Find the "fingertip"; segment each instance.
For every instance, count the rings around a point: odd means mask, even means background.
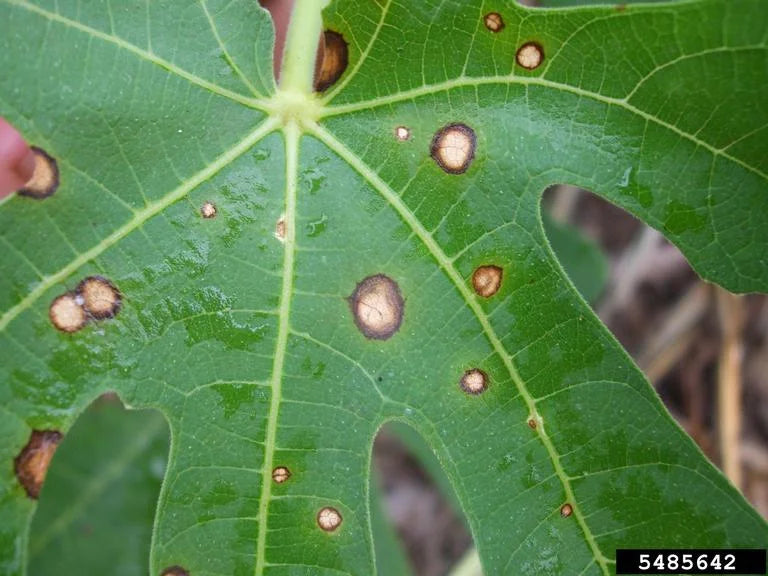
[[[35,166],[35,155],[18,131],[2,117],[0,117],[0,198],[5,196],[23,187],[32,177]]]

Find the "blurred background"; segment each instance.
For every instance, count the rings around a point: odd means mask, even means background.
[[[627,213],[588,192],[561,185],[545,192],[543,203],[544,222],[550,244],[579,291],[638,364],[678,422],[766,519],[768,515],[768,297],[759,295],[735,296],[700,280],[675,247]],[[145,574],[155,508],[168,454],[169,430],[160,413],[126,411],[115,396],[107,395],[97,400],[77,422],[57,452],[44,487],[30,537],[30,575],[108,572],[112,576],[137,576]],[[449,484],[429,448],[409,427],[391,425],[381,431],[375,443],[371,510],[381,574],[477,576],[481,573],[466,521]],[[555,6],[595,3],[587,0],[542,0],[528,4]]]
[[[735,296],[700,280],[679,252],[659,234],[620,209],[585,191],[561,185],[545,192],[543,202],[544,225],[552,247],[579,290],[644,371],[671,413],[764,517],[768,515],[768,297],[760,295]],[[95,402],[74,426],[55,455],[33,523],[30,540],[30,575],[108,572],[112,576],[139,576],[145,573],[155,508],[168,454],[169,432],[163,416],[153,411],[126,411],[114,395],[106,395]],[[391,425],[382,430],[375,441],[371,504],[377,555],[383,561],[379,574],[480,576],[480,566],[461,507],[430,448],[407,426]]]

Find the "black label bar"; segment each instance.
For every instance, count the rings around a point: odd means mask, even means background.
[[[718,575],[722,574],[766,576],[766,549],[616,549],[616,574],[699,574]]]

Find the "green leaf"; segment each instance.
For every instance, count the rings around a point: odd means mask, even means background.
[[[334,2],[321,17],[316,0],[297,0],[278,91],[270,80],[272,31],[268,17],[253,1],[129,2],[0,0],[0,112],[58,163],[60,186],[46,199],[17,195],[0,203],[0,403],[4,416],[0,421],[0,572],[23,574],[30,521],[35,505],[13,472],[29,438],[57,438],[102,391],[115,390],[130,406],[160,409],[170,424],[172,442],[149,557],[151,575],[176,565],[194,574],[367,574],[375,572],[368,505],[370,448],[381,424],[399,418],[416,429],[435,450],[466,512],[486,574],[612,573],[615,547],[759,547],[768,539],[768,527],[674,423],[638,370],[577,294],[548,247],[540,217],[541,192],[554,183],[568,183],[595,191],[665,233],[703,277],[738,292],[768,289],[766,107],[768,14],[761,0],[705,0],[671,4],[540,11],[509,2]],[[349,66],[323,95],[312,95],[313,51],[323,25],[342,35],[349,47]],[[435,135],[451,125],[458,143],[473,133],[477,149],[466,167],[447,145],[446,172],[431,156]],[[483,22],[491,10],[506,24],[494,34]],[[485,282],[476,295],[471,277],[483,265]],[[469,396],[458,383],[467,372],[476,392]],[[216,204],[215,219],[199,215],[204,202]],[[291,470],[286,482],[271,480],[278,466]]]
[[[168,436],[164,419],[160,414],[149,412],[128,412],[116,402],[99,401],[80,417],[57,453],[40,498],[39,508],[32,523],[29,551],[29,573],[34,574],[111,574],[123,576],[140,576],[146,574],[146,559],[149,553],[153,519],[168,452]]]
[[[588,303],[594,304],[604,289],[608,273],[608,261],[597,244],[585,236],[577,229],[567,224],[556,221],[545,212],[542,212],[542,221],[546,235],[557,258],[575,287]]]

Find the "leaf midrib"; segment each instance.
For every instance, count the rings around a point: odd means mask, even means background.
[[[264,571],[268,512],[271,495],[273,460],[276,443],[277,428],[283,379],[283,371],[288,337],[290,332],[290,313],[291,309],[294,273],[294,262],[296,247],[295,224],[300,130],[296,124],[291,123],[287,125],[283,131],[285,142],[286,171],[284,228],[285,232],[283,256],[283,274],[280,298],[278,330],[271,379],[271,392],[264,448],[264,460],[262,468],[261,491],[259,502],[258,524],[255,575],[259,576]]]
[[[341,88],[349,83],[361,67],[364,57],[360,59],[352,70],[342,78],[340,85],[325,97],[319,110],[320,119],[397,103],[457,88],[497,84],[511,84],[540,86],[581,96],[609,105],[620,107],[648,121],[652,122],[705,149],[716,156],[721,156],[768,181],[768,174],[725,151],[736,142],[730,143],[722,148],[718,148],[664,120],[633,105],[628,100],[647,79],[660,70],[682,60],[716,52],[768,49],[764,43],[753,45],[707,49],[680,56],[658,66],[642,78],[628,95],[623,98],[605,96],[595,92],[543,78],[554,60],[550,58],[541,77],[515,75],[514,70],[507,76],[462,77],[435,84],[425,85],[388,96],[384,96],[349,104],[330,105],[330,101],[337,95]],[[258,109],[268,113],[276,114],[279,108],[275,102],[279,97],[279,93],[270,100],[244,96],[206,80],[123,39],[38,7],[23,0],[1,0],[7,3],[29,10],[49,19],[74,28],[132,52],[140,57],[185,79],[193,84],[248,107]],[[374,36],[362,54],[366,57],[385,19],[387,10],[385,9],[377,26]],[[213,25],[212,30],[217,41],[226,50]],[[201,5],[210,21],[210,17],[203,1]],[[245,80],[236,64],[235,69],[241,79]]]
[[[570,478],[561,465],[559,455],[545,429],[545,424],[539,417],[536,407],[536,400],[530,392],[513,363],[511,354],[507,351],[490,322],[488,317],[449,258],[427,230],[388,184],[341,142],[319,125],[308,127],[308,132],[326,145],[355,170],[376,191],[381,195],[411,229],[427,249],[452,282],[467,306],[473,312],[495,352],[502,360],[520,395],[524,400],[530,416],[537,419],[537,432],[547,452],[553,467],[566,495],[566,501],[573,507],[573,514],[581,529],[595,561],[599,564],[604,574],[609,574],[608,560],[600,549],[581,511],[570,482]]]
[[[183,197],[190,191],[210,178],[247,151],[259,141],[277,128],[279,120],[269,116],[242,140],[219,156],[205,168],[194,175],[165,196],[136,212],[134,217],[90,249],[82,253],[56,272],[43,278],[39,284],[18,303],[7,310],[0,318],[0,331],[4,330],[18,315],[29,308],[47,291],[56,284],[65,280],[68,276],[118,242],[149,219]]]

